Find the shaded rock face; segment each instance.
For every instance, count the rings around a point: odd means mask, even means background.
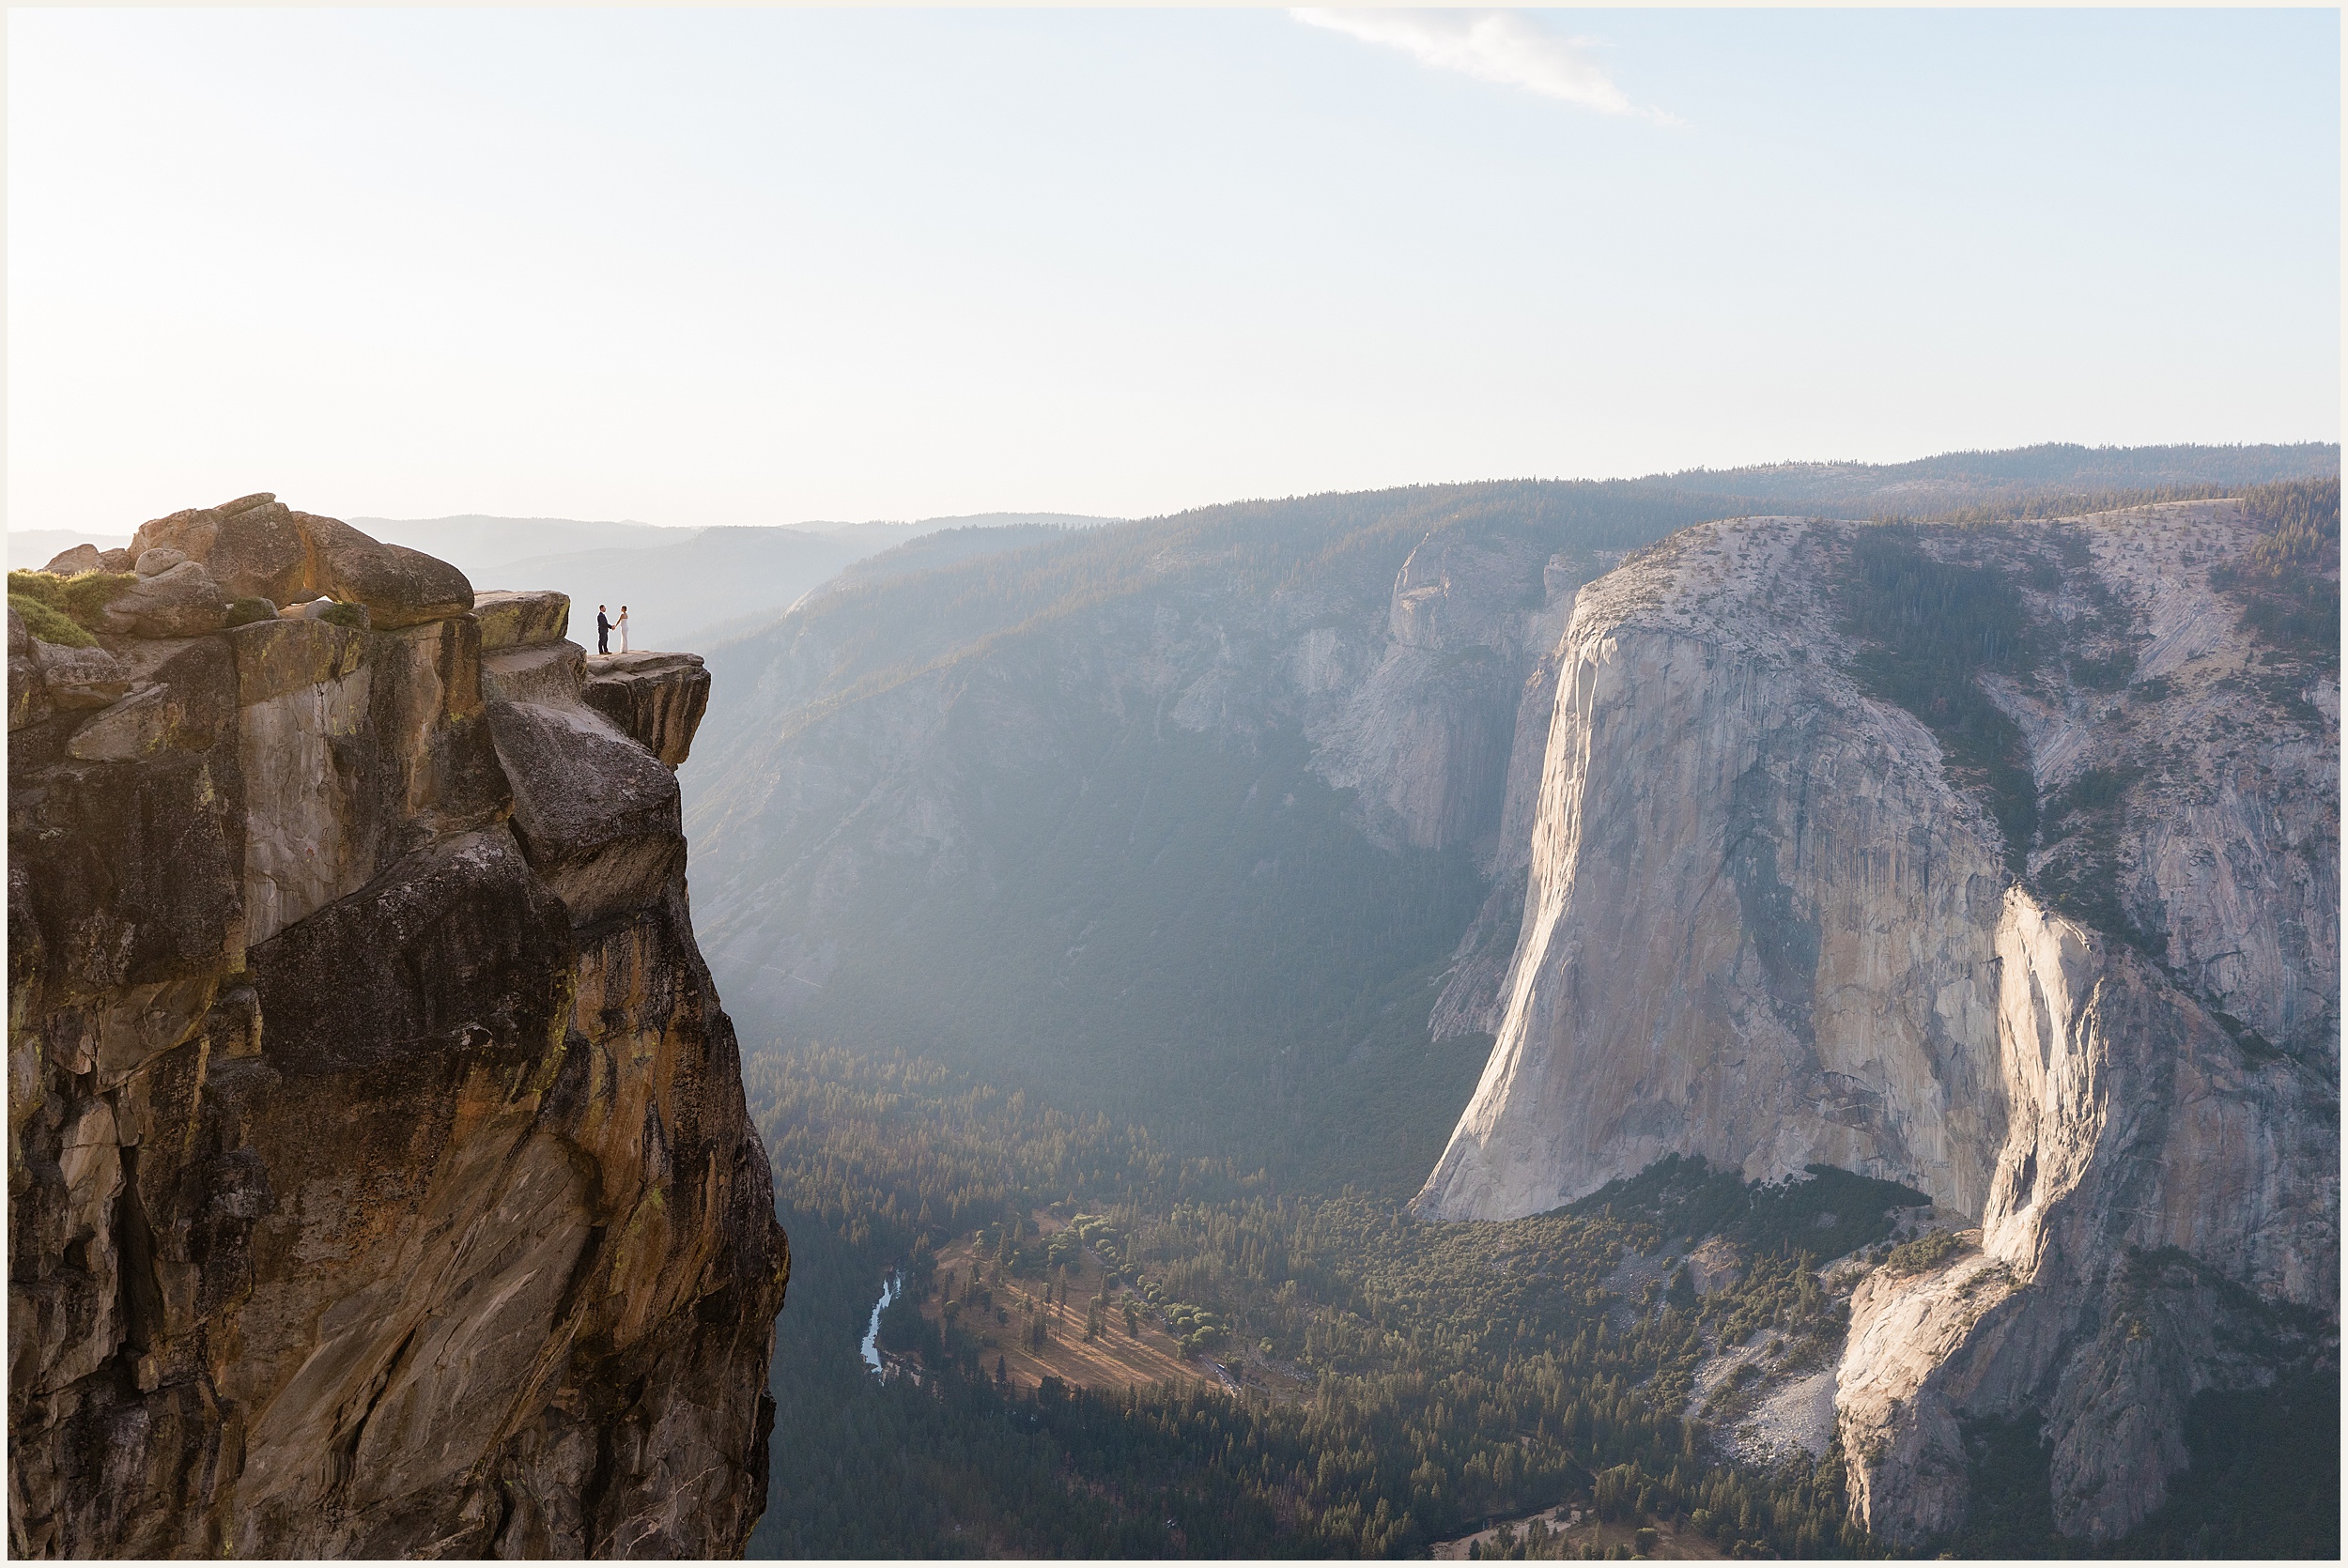
[[[1582,590],[1560,654],[1522,920],[1492,1060],[1417,1208],[1448,1219],[1537,1213],[1677,1152],[1778,1179],[1817,1161],[1911,1184],[1979,1228],[1978,1248],[1917,1275],[1870,1277],[1856,1295],[1836,1403],[1857,1514],[1869,1528],[1911,1543],[1961,1523],[1969,1504],[1962,1422],[2033,1415],[2051,1442],[2055,1519],[2065,1532],[2108,1539],[2144,1518],[2184,1462],[2184,1405],[2203,1387],[2249,1385],[2338,1330],[2339,793],[2336,673],[2256,643],[2207,579],[2255,535],[2234,504],[2217,501],[1922,539],[1924,554],[1997,574],[2034,627],[2035,662],[1979,678],[2016,732],[2037,826],[2017,845],[1922,720],[1862,686],[1842,608],[1857,525],[1760,518],[1691,529]]]
[[[1395,842],[1427,850],[1468,843],[1489,860],[1498,843],[1505,777],[1515,729],[1517,699],[1526,667],[1561,630],[1537,610],[1545,553],[1524,539],[1474,537],[1444,530],[1431,534],[1413,549],[1398,575],[1387,606],[1385,640],[1355,653],[1371,656],[1350,682],[1336,656],[1346,645],[1335,635],[1307,633],[1297,663],[1307,690],[1326,704],[1306,722],[1321,774],[1332,786],[1361,791],[1370,831]]]
[[[777,1020],[796,1020],[837,972],[842,915],[880,887],[917,886],[911,903],[951,883],[998,884],[980,819],[1009,779],[1037,769],[1074,777],[1098,765],[1090,727],[1099,722],[1197,737],[1243,757],[1295,733],[1315,780],[1351,793],[1348,824],[1383,852],[1466,851],[1483,864],[1523,865],[1506,843],[1515,724],[1531,672],[1556,645],[1583,562],[1476,519],[1413,525],[1382,566],[1349,561],[1273,594],[1241,590],[1222,579],[1227,553],[1167,551],[1151,563],[1167,586],[1046,621],[1022,634],[1024,651],[981,667],[925,647],[904,661],[919,672],[869,692],[842,690],[861,633],[813,597],[763,639],[757,671],[734,666],[759,715],[727,725],[720,756],[703,760],[696,837],[730,846],[703,929],[738,1003]],[[672,654],[590,657],[588,699],[650,746],[656,725],[604,671]],[[1495,918],[1514,930],[1505,899]]]
[[[699,654],[650,652],[594,656],[585,665],[584,701],[673,769],[687,759],[693,736],[707,707],[710,681]]]
[[[763,1507],[773,1406],[764,1385],[788,1265],[764,1155],[745,1115],[734,1038],[693,938],[672,770],[558,684],[530,707],[485,699],[480,623],[463,607],[373,632],[290,618],[183,638],[105,637],[104,658],[72,666],[77,698],[15,724],[17,669],[45,693],[41,649],[12,623],[9,812],[10,1548],[25,1556],[735,1555]],[[221,550],[269,497],[150,524],[149,548]],[[453,605],[419,568],[403,603]]]

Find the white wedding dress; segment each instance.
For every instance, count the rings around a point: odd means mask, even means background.
[[[625,610],[615,624],[619,635],[621,647],[620,652],[624,653],[630,652],[628,634],[628,615]]]

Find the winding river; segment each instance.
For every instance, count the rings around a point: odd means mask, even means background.
[[[877,1375],[883,1373],[884,1365],[877,1345],[877,1336],[881,1315],[893,1300],[899,1288],[899,1276],[892,1272],[884,1283],[884,1289],[870,1316],[867,1332],[861,1345],[862,1358],[870,1369]]]

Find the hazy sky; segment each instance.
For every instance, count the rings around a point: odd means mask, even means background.
[[[340,515],[490,512],[699,523],[914,516],[1004,508],[1142,515],[1243,497],[1512,475],[1594,476],[1802,457],[1903,458],[1953,448],[2029,443],[2338,438],[2340,408],[2340,23],[2336,12],[1496,12],[160,9],[8,13],[8,525],[124,531],[147,516],[261,487]]]

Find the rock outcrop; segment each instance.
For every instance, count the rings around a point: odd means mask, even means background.
[[[371,626],[389,629],[442,621],[473,608],[471,586],[456,568],[420,552],[376,540],[340,520],[292,511],[267,492],[211,507],[187,510],[141,525],[123,558],[143,579],[136,592],[160,598],[166,608],[126,607],[119,632],[144,636],[192,635],[219,625],[202,625],[193,606],[253,596],[280,606],[323,596],[366,608]],[[150,586],[172,582],[185,562],[199,565],[202,575],[178,577],[173,591]],[[169,553],[160,574],[146,567],[158,551]]]
[[[43,570],[54,575],[68,576],[106,569],[104,558],[96,546],[83,543],[59,553],[47,563]]]
[[[687,759],[693,736],[706,710],[711,682],[699,654],[641,652],[589,657],[585,666],[584,701],[673,769]]]
[[[1977,1247],[1916,1274],[1872,1276],[1859,1290],[1838,1377],[1837,1415],[1861,1521],[1909,1543],[1959,1524],[1968,1506],[1964,1422],[2031,1416],[2052,1442],[2054,1515],[2064,1532],[2109,1539],[2145,1517],[2184,1463],[2184,1404],[2201,1388],[2258,1383],[2290,1354],[2338,1333],[2339,718],[2337,664],[2261,644],[2210,578],[2257,537],[2238,505],[2213,501],[1997,530],[1922,530],[1911,548],[2012,610],[2017,653],[1976,676],[2011,749],[1969,741],[1945,696],[1907,708],[1890,699],[1899,669],[1849,630],[1861,525],[1761,517],[1689,529],[1582,590],[1560,651],[1522,918],[1491,1064],[1416,1207],[1436,1218],[1505,1218],[1550,1209],[1671,1154],[1700,1155],[1756,1180],[1795,1177],[1813,1161],[1906,1182],[1979,1230]]]
[[[738,1553],[765,1503],[772,1327],[789,1268],[764,1154],[745,1112],[735,1043],[690,927],[674,775],[691,726],[663,728],[658,756],[586,704],[562,607],[509,595],[485,619],[455,569],[256,496],[147,524],[128,553],[147,585],[207,582],[107,618],[97,651],[52,648],[9,617],[9,1546],[19,1556],[721,1556]],[[220,629],[223,599],[248,593],[286,604],[317,592],[366,609],[371,629],[292,616]],[[640,701],[673,713],[706,700],[698,665],[638,678],[700,688]],[[556,674],[511,690],[497,667],[519,661]]]

